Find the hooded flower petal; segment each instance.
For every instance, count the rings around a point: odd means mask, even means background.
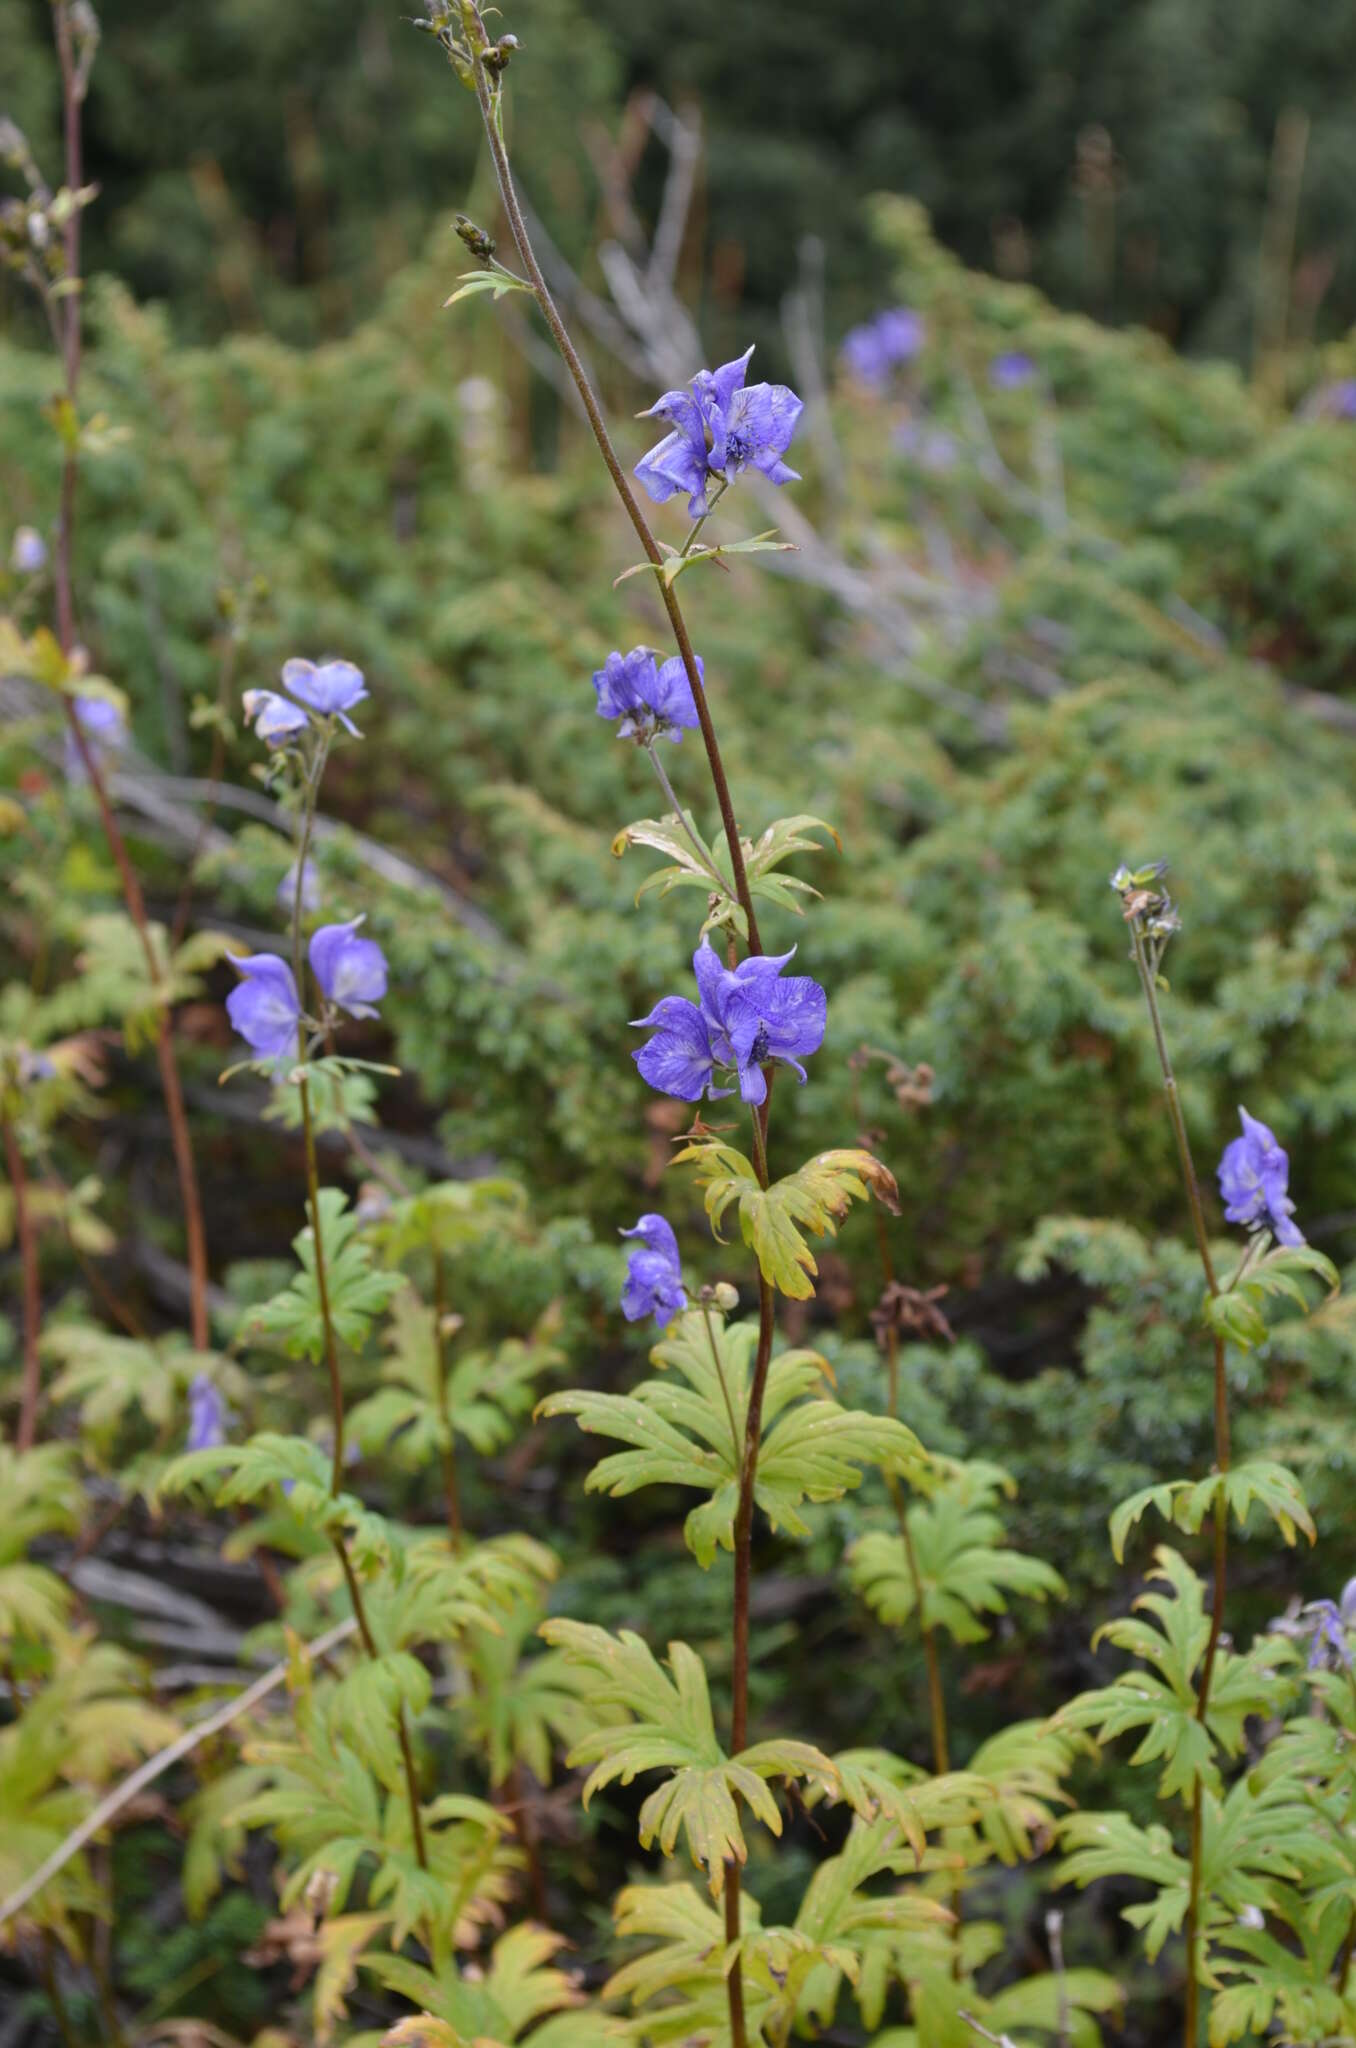
[[[800,399],[787,387],[762,383],[746,388],[744,381],[753,348],[714,371],[701,370],[692,380],[690,392],[667,391],[647,415],[671,419],[676,430],[640,461],[635,472],[650,496],[660,503],[680,490],[688,490],[690,515],[700,518],[707,509],[706,486],[713,475],[728,482],[752,464],[779,485],[797,476],[782,460],[803,408]]]
[[[695,727],[700,721],[682,660],[675,656],[660,665],[652,649],[641,646],[624,655],[615,651],[608,656],[604,667],[592,675],[599,716],[621,719],[618,737],[633,737],[647,744],[658,736],[678,740],[682,729]],[[696,657],[699,680],[704,674],[701,658]]]
[[[364,918],[359,917],[349,922],[322,926],[312,936],[308,951],[309,961],[324,996],[356,1017],[377,1016],[376,1005],[387,992],[388,972],[383,950],[375,941],[355,936]]]
[[[669,1223],[656,1213],[642,1214],[635,1226],[620,1233],[625,1238],[638,1238],[641,1242],[628,1256],[627,1278],[621,1296],[622,1311],[628,1320],[640,1320],[652,1314],[662,1328],[687,1305],[676,1238]]]
[[[249,690],[244,692],[242,701],[246,720],[252,727],[257,737],[270,747],[283,745],[300,731],[304,730],[309,722],[306,712],[277,693],[265,690]]]
[[[1288,1197],[1289,1159],[1271,1129],[1240,1106],[1239,1113],[1244,1135],[1230,1142],[1221,1157],[1217,1174],[1227,1220],[1257,1229],[1268,1223],[1281,1245],[1296,1246],[1306,1241],[1292,1219],[1295,1207]]]
[[[354,664],[343,660],[332,660],[318,664],[297,657],[285,662],[281,673],[284,686],[296,699],[319,713],[338,717],[350,732],[359,737],[358,730],[346,713],[369,696],[363,674]]]
[[[689,1101],[699,1101],[712,1078],[714,1061],[706,1023],[701,1010],[686,998],[666,997],[643,1019],[633,1020],[638,1027],[655,1027],[654,1036],[632,1055],[643,1078],[658,1091]]]
[[[228,956],[242,978],[241,984],[228,996],[226,1006],[233,1027],[261,1058],[281,1061],[293,1057],[297,1051],[298,1027],[302,1012],[292,970],[280,956],[264,953],[242,958]]]

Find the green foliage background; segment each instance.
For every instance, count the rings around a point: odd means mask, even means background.
[[[1355,943],[1356,426],[1299,417],[1223,362],[1187,360],[977,271],[1001,214],[1032,225],[1035,276],[1066,304],[1156,321],[1201,348],[1245,353],[1267,152],[1278,111],[1298,97],[1314,114],[1301,244],[1350,251],[1355,162],[1338,101],[1356,54],[1335,12],[1180,8],[898,9],[832,36],[786,9],[695,10],[682,40],[609,0],[595,12],[541,9],[516,106],[525,176],[565,249],[586,260],[597,222],[582,125],[637,80],[700,96],[711,136],[699,255],[743,245],[739,291],[695,259],[710,337],[769,337],[797,232],[828,235],[831,325],[896,298],[925,312],[930,342],[904,397],[832,392],[846,491],[806,447],[804,506],[851,562],[930,560],[943,533],[969,597],[958,627],[927,636],[925,675],[1010,712],[1002,746],[911,690],[868,629],[818,589],[749,568],[686,583],[745,829],[799,808],[831,820],[846,848],[797,865],[827,899],[808,925],[771,913],[766,936],[830,989],[830,1032],[807,1092],[777,1084],[781,1166],[873,1127],[902,1188],[894,1266],[913,1286],[943,1286],[958,1345],[904,1347],[902,1412],[932,1448],[996,1458],[1019,1480],[1013,1540],[1062,1571],[1070,1604],[1003,1623],[990,1674],[951,1705],[971,1741],[1013,1712],[1043,1714],[1085,1658],[1086,1613],[1115,1586],[1104,1517],[1136,1485],[1209,1463],[1209,1393],[1172,1141],[1108,876],[1119,859],[1168,858],[1183,917],[1168,1004],[1185,1108],[1202,1163],[1232,1135],[1240,1099],[1284,1135],[1304,1227],[1342,1265],[1355,1261],[1356,1086],[1350,1054]],[[612,1227],[664,1205],[697,1278],[738,1277],[664,1170],[672,1130],[634,1076],[627,1020],[685,981],[687,945],[672,902],[632,904],[653,857],[610,851],[616,827],[655,810],[642,759],[596,720],[588,677],[610,645],[663,638],[645,578],[610,589],[632,557],[582,433],[529,378],[493,308],[440,309],[463,258],[444,213],[480,177],[454,81],[376,9],[334,34],[331,9],[237,5],[148,27],[137,9],[109,21],[92,114],[101,177],[87,398],[121,430],[85,469],[77,567],[85,639],[131,699],[136,744],[155,766],[202,777],[210,743],[189,712],[219,690],[224,586],[251,606],[234,685],[267,684],[290,653],[339,650],[369,675],[365,747],[338,756],[325,802],[342,827],[320,856],[326,914],[366,913],[392,964],[392,994],[361,1048],[403,1070],[379,1101],[391,1133],[436,1141],[459,1169],[503,1167],[530,1187],[535,1235],[479,1252],[457,1304],[479,1331],[524,1331],[559,1298],[572,1383],[630,1385],[645,1339],[619,1332]],[[1324,1536],[1312,1556],[1239,1545],[1238,1610],[1259,1625],[1292,1595],[1334,1591],[1351,1570],[1356,1329],[1343,1301],[1232,1362],[1239,1444],[1299,1470]],[[918,1658],[841,1595],[841,1548],[881,1507],[872,1488],[811,1516],[793,1609],[755,1614],[755,1712],[786,1704],[827,1740],[924,1750]],[[565,1612],[699,1641],[719,1682],[728,1584],[675,1552],[665,1503],[584,1499],[585,1455],[559,1424],[537,1432],[528,1522],[566,1548]],[[268,1293],[296,1224],[302,1189],[295,1141],[215,1093],[228,1050],[221,969],[181,1026],[217,1277],[236,1305]],[[0,937],[15,960],[71,963],[80,919],[115,895],[96,827],[48,762],[26,791],[35,831],[0,838]],[[120,1237],[176,1246],[149,1061],[111,1054],[109,1218]],[[58,454],[39,413],[55,374],[17,319],[0,348],[0,495],[12,520],[50,521]],[[227,807],[200,869],[196,915],[250,945],[269,944],[289,850],[274,831]],[[867,1319],[880,1282],[871,1228],[852,1222],[822,1264],[827,1287],[803,1326],[834,1362],[845,1404],[879,1408],[882,1371]],[[1070,523],[1055,531],[973,458],[928,472],[891,441],[906,412],[963,437],[966,387],[981,393],[1002,460],[1032,481],[1042,431],[1056,434]],[[1087,121],[1106,120],[1128,167],[1118,236],[1152,241],[1155,265],[1094,294],[1068,163]],[[42,147],[51,124],[45,10],[0,0],[0,36],[16,54],[17,112]],[[932,1102],[908,1109],[847,1059],[864,1042],[933,1068]],[[183,848],[139,833],[155,913],[172,912]],[[245,1358],[252,1417],[301,1405],[285,1377]],[[1356,373],[1352,337],[1294,357],[1290,382]],[[987,364],[1005,348],[1032,354],[1042,387],[994,397]],[[5,786],[31,774],[40,732],[0,727]],[[1356,310],[1350,254],[1339,260],[1322,317],[1335,337]],[[105,1157],[94,1122],[62,1138],[68,1179]],[[650,396],[604,365],[608,400],[623,419]],[[81,1280],[51,1245],[45,1279],[70,1310]],[[257,748],[234,737],[225,780],[248,791]],[[941,239],[906,200],[852,204],[882,186],[922,192]],[[404,881],[371,867],[370,840],[411,864]],[[680,790],[699,788],[691,741],[673,757]],[[493,1527],[499,1488],[486,1482],[468,1510]],[[286,108],[250,81],[291,79]],[[620,1865],[626,1817],[602,1838]]]

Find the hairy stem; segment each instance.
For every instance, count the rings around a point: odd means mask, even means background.
[[[66,423],[57,533],[53,567],[59,642],[68,661],[76,645],[73,573],[73,539],[77,466],[75,413],[81,368],[80,283],[80,207],[72,205],[64,230],[66,280],[71,288],[65,301],[62,358],[66,401],[71,417]],[[210,1346],[206,1241],[195,1163],[171,1033],[168,1005],[162,1004],[156,1020],[156,1049],[183,1212],[190,1281],[190,1317],[193,1346],[203,1351]],[[63,698],[68,730],[95,798],[108,847],[118,871],[127,911],[136,927],[153,988],[163,992],[166,977],[152,941],[142,890],[112,810],[101,767],[77,716],[73,697]],[[62,82],[67,187],[78,190],[82,173],[82,87],[72,39],[67,0],[58,0],[52,14]]]
[[[16,1449],[21,1454],[32,1448],[36,1438],[40,1385],[39,1339],[41,1320],[41,1300],[37,1240],[28,1198],[28,1179],[17,1136],[9,1116],[0,1114],[7,1173],[11,1187],[22,1280],[22,1372],[20,1408],[16,1437]]]
[[[1215,1298],[1220,1292],[1209,1244],[1202,1199],[1177,1085],[1163,1029],[1155,975],[1138,918],[1131,921],[1133,955],[1150,1018],[1198,1251],[1208,1291]],[[1185,2048],[1197,2048],[1199,2029],[1199,1960],[1203,1837],[1201,1807],[1202,1783],[1197,1774],[1191,1812],[1189,1893],[1185,1924],[1187,1967],[1183,2040]],[[1215,1497],[1211,1628],[1196,1696],[1195,1718],[1203,1724],[1207,1716],[1218,1647],[1223,1628],[1227,1583],[1228,1504],[1222,1492]],[[1214,1377],[1214,1436],[1216,1472],[1223,1476],[1230,1468],[1230,1425],[1224,1343],[1219,1335],[1212,1333]]]

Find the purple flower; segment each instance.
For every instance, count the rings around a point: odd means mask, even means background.
[[[188,1390],[189,1408],[189,1426],[185,1448],[192,1451],[215,1448],[224,1442],[230,1414],[222,1395],[208,1375],[200,1372],[193,1379]]]
[[[387,992],[387,964],[381,948],[375,941],[355,936],[363,920],[361,916],[349,922],[322,926],[313,934],[308,948],[311,967],[324,996],[358,1019],[377,1016],[376,1004]]]
[[[264,690],[246,690],[242,698],[245,717],[259,739],[271,748],[284,745],[307,726],[309,721],[304,711],[275,692]]]
[[[1267,1221],[1280,1244],[1292,1247],[1306,1242],[1292,1219],[1295,1206],[1288,1197],[1288,1156],[1269,1127],[1240,1107],[1239,1113],[1244,1135],[1226,1145],[1217,1171],[1226,1220],[1259,1229]]]
[[[700,370],[686,389],[669,390],[642,417],[658,417],[672,422],[673,430],[636,465],[635,473],[651,498],[660,504],[681,490],[688,493],[689,514],[695,519],[705,513],[708,478],[717,477],[729,482],[751,464],[778,486],[799,478],[781,459],[792,438],[802,410],[802,401],[786,386],[763,383],[745,388],[744,379],[752,347],[743,356],[712,371]]]
[[[654,651],[642,645],[623,655],[615,651],[608,655],[604,668],[593,674],[598,716],[621,719],[617,737],[634,737],[645,744],[660,736],[679,742],[682,729],[696,728],[699,722],[691,686],[682,660],[677,655],[659,664]],[[702,658],[696,657],[698,676],[704,681]]]
[[[47,547],[40,533],[33,526],[21,525],[14,532],[11,551],[11,566],[15,573],[22,575],[36,575],[45,567],[48,559]]]
[[[119,705],[108,699],[89,695],[74,698],[75,715],[86,741],[99,760],[123,747],[128,737],[125,715]],[[68,731],[65,743],[65,767],[68,780],[78,783],[85,780],[85,767],[79,748]]]
[[[302,1013],[292,969],[277,955],[265,953],[241,958],[229,955],[243,982],[228,996],[226,1007],[233,1027],[260,1057],[280,1063],[296,1056],[298,1049],[298,1028]]]
[[[1356,421],[1356,378],[1346,378],[1338,381],[1329,387],[1325,395],[1325,408],[1333,417],[1344,420]]]
[[[661,1328],[688,1305],[682,1282],[680,1261],[675,1234],[666,1220],[657,1214],[645,1213],[633,1228],[620,1232],[623,1237],[640,1239],[640,1244],[628,1254],[627,1276],[621,1296],[621,1306],[626,1319],[633,1322],[653,1315]]]
[[[341,660],[330,660],[318,665],[307,660],[294,657],[283,665],[281,676],[285,688],[302,703],[323,715],[335,715],[350,733],[360,737],[359,730],[347,714],[355,705],[368,697],[363,674],[354,664]]]
[[[1314,1630],[1308,1661],[1308,1669],[1327,1668],[1330,1651],[1349,1671],[1353,1669],[1353,1655],[1347,1640],[1347,1630],[1356,1624],[1356,1581],[1349,1581],[1343,1592],[1340,1604],[1325,1598],[1310,1604],[1306,1610],[1312,1621]]]
[[[793,954],[748,958],[733,970],[726,969],[705,940],[692,957],[700,1003],[679,997],[666,997],[644,1018],[632,1021],[639,1027],[654,1027],[654,1036],[633,1055],[643,1077],[657,1090],[692,1102],[708,1091],[713,1100],[733,1090],[714,1086],[714,1070],[735,1070],[741,1099],[756,1106],[767,1098],[763,1065],[774,1058],[787,1062],[803,1082],[807,1078],[799,1059],[820,1049],[826,1028],[826,991],[809,976],[779,977]]]
[[[1036,377],[1036,365],[1030,356],[1019,351],[1001,353],[991,363],[989,369],[990,380],[995,389],[1002,391],[1019,389],[1031,383]]]
[[[924,341],[925,327],[921,316],[908,307],[898,307],[881,312],[870,321],[851,328],[841,344],[840,355],[848,370],[862,382],[878,387],[884,386],[896,365],[910,360],[919,353]]]

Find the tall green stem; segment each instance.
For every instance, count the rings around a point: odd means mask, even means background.
[[[321,1224],[318,1165],[307,1068],[308,1038],[305,1017],[299,1017],[297,1083],[303,1130],[307,1192],[313,1244],[314,1271],[324,1339],[324,1352],[330,1388],[332,1438],[331,1497],[337,1499],[343,1489],[345,1414],[336,1335],[331,1310],[326,1255]],[[329,743],[328,733],[319,742],[306,774],[298,839],[297,879],[293,902],[291,948],[299,1000],[303,991],[301,932],[304,862],[312,833],[314,813]],[[428,1868],[416,1768],[404,1703],[397,1712],[397,1727],[416,1857],[422,1869]],[[336,1530],[331,1540],[343,1576],[364,1651],[374,1661],[380,1654],[371,1630],[360,1586],[342,1531]]]
[[[461,19],[471,55],[476,93],[503,207],[521,261],[539,307],[574,384],[614,488],[648,561],[658,570],[665,560],[617,455],[598,402],[570,336],[555,305],[533,249],[516,191],[499,121],[499,80],[487,70],[483,55],[491,46],[475,0],[460,0]],[[753,1510],[763,1400],[775,1329],[775,1297],[760,1270],[758,1344],[746,1415],[734,1536],[732,1754],[746,1746],[748,1710],[749,1604]],[[687,625],[673,585],[661,575],[655,579],[696,705],[706,757],[729,851],[734,892],[744,916],[750,955],[763,954],[732,798],[713,722]],[[737,1960],[727,1975],[731,2048],[748,2048],[741,1965]],[[741,1929],[739,1867],[733,1860],[726,1868],[724,1898],[727,1941],[738,1943]],[[767,1103],[753,1112],[754,1159],[760,1185],[767,1186]],[[690,547],[702,522],[698,521],[684,546]]]
[[[1161,1017],[1155,970],[1149,956],[1139,918],[1130,922],[1133,954],[1151,1023],[1198,1250],[1209,1294],[1216,1298],[1220,1291],[1210,1249],[1200,1188]],[[1201,1802],[1202,1781],[1197,1774],[1191,1811],[1189,1896],[1185,1924],[1187,1967],[1183,2048],[1197,2048],[1199,2029],[1199,1960],[1203,1842]],[[1217,1653],[1223,1626],[1227,1584],[1228,1507],[1222,1490],[1216,1496],[1214,1516],[1214,1552],[1211,1627],[1196,1698],[1195,1718],[1203,1724],[1206,1720]],[[1227,1377],[1223,1339],[1213,1332],[1215,1468],[1221,1476],[1229,1471],[1231,1453]]]

